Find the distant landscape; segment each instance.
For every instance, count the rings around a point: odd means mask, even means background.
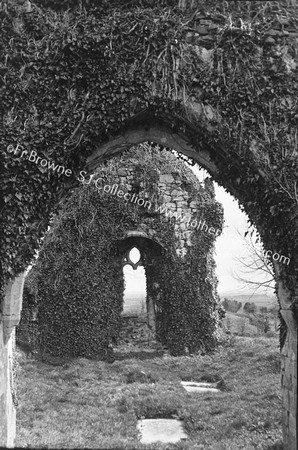
[[[128,294],[124,299],[124,303],[123,314],[129,314],[127,315],[135,314],[139,314],[145,312],[146,312],[146,293],[143,292],[145,291],[133,291]]]
[[[237,301],[242,303],[242,307],[243,307],[245,303],[250,302],[251,304],[251,302],[255,303],[257,307],[270,307],[277,304],[277,299],[275,295],[257,294],[238,294],[234,292],[224,292],[219,294],[219,295],[222,300],[226,298],[230,300],[237,300]]]
[[[224,293],[220,293],[219,295],[222,301],[225,297],[230,300],[235,300],[242,303],[242,307],[239,312],[243,309],[244,304],[248,302],[252,302],[256,304],[257,307],[269,307],[277,305],[277,299],[275,295],[270,296],[265,294],[238,294],[232,291]],[[136,313],[141,311],[142,307],[146,307],[146,294],[142,290],[138,291],[131,291],[125,299],[125,312],[130,313]]]

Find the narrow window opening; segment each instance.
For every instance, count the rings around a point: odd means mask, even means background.
[[[147,313],[146,308],[146,277],[144,268],[141,261],[141,255],[138,249],[134,246],[126,255],[123,262],[123,270],[125,286],[124,295],[124,299],[122,315],[129,316],[138,316]]]

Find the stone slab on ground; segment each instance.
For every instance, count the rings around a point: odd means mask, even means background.
[[[142,444],[149,444],[154,443],[159,441],[165,443],[175,443],[183,439],[187,439],[187,435],[184,430],[181,421],[176,419],[143,419],[138,421],[137,427],[141,435],[141,439],[140,440]]]
[[[201,393],[205,392],[214,393],[220,392],[220,389],[214,387],[214,384],[201,382],[193,382],[181,381],[181,383],[184,388],[187,392],[192,393],[196,392]]]

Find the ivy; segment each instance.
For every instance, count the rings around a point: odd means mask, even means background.
[[[68,200],[64,200],[57,215],[52,220],[52,225],[43,242],[39,256],[25,283],[22,319],[18,328],[18,340],[27,340],[38,349],[41,356],[45,353],[57,356],[79,356],[104,359],[108,353],[108,348],[116,342],[120,330],[124,286],[122,260],[125,251],[130,249],[124,238],[126,231],[143,229],[160,241],[162,247],[150,240],[142,250],[147,282],[147,295],[156,299],[157,317],[157,338],[167,346],[174,355],[184,353],[187,348],[190,352],[213,349],[216,343],[219,319],[217,311],[218,301],[216,290],[217,283],[214,273],[213,250],[215,236],[198,231],[193,233],[193,245],[188,247],[186,256],[180,257],[175,254],[178,243],[173,222],[159,214],[152,220],[146,213],[146,209],[130,203],[126,204],[116,196],[100,195],[93,184],[74,189]],[[149,198],[160,195],[157,188],[160,174],[171,174],[187,186],[193,200],[203,199],[205,206],[200,211],[209,227],[221,229],[223,222],[223,208],[213,199],[213,194],[207,187],[203,188],[189,168],[166,149],[162,150],[147,144],[131,150],[101,166],[98,173],[111,186],[122,171],[133,168],[134,179],[131,192],[149,191]],[[32,307],[38,308],[38,323],[32,323],[30,319]],[[156,298],[154,286],[158,282],[160,295]]]
[[[278,2],[206,2],[198,5],[198,11],[187,9],[182,12],[173,1],[84,1],[76,3],[38,0],[29,13],[25,7],[14,6],[12,2],[0,10],[0,26],[2,34],[0,42],[0,67],[3,126],[0,130],[1,182],[1,287],[31,262],[49,223],[51,212],[56,211],[58,202],[76,185],[76,176],[99,145],[129,127],[133,118],[142,127],[157,123],[185,136],[196,152],[208,148],[218,171],[211,176],[237,198],[259,232],[266,247],[291,257],[290,267],[283,268],[285,281],[296,277],[298,232],[297,221],[297,119],[298,115],[296,38],[297,18],[295,7],[291,9]],[[44,171],[37,165],[7,153],[8,145],[19,145],[42,156],[53,158],[56,163],[72,169],[74,176],[72,180]],[[195,32],[200,14],[218,27],[208,35],[209,41]],[[189,107],[189,99],[217,112],[213,118],[198,118]],[[210,64],[199,56],[202,48],[212,51]]]

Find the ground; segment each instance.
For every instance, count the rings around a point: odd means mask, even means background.
[[[16,384],[19,405],[17,409],[17,437],[16,446],[52,448],[146,449],[202,449],[211,450],[246,449],[282,449],[280,375],[280,361],[277,337],[255,337],[234,336],[212,354],[191,356],[175,357],[155,352],[119,349],[116,361],[112,363],[89,360],[82,358],[65,361],[39,362],[17,349],[16,356],[18,364]],[[182,420],[189,439],[175,444],[155,444],[144,446],[138,442],[137,419],[141,418],[174,417]],[[222,391],[217,394],[189,394],[181,387],[180,380],[224,381]]]

